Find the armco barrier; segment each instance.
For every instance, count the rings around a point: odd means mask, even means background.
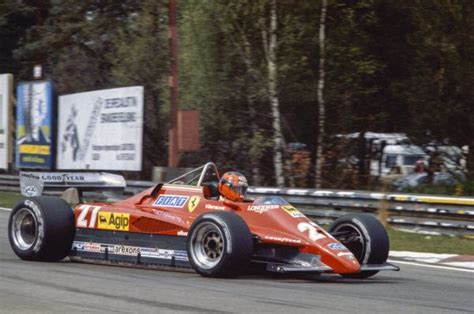
[[[250,197],[278,195],[283,197],[302,211],[308,216],[320,223],[329,223],[343,214],[354,212],[365,212],[379,215],[382,209],[387,211],[387,222],[393,226],[423,232],[431,232],[454,235],[474,236],[474,198],[468,197],[453,197],[391,193],[384,193],[360,191],[323,190],[289,188],[250,187],[248,191]],[[156,184],[148,181],[137,181],[129,180],[123,194],[114,196],[120,198],[135,194]],[[0,191],[20,192],[18,176],[8,175],[0,175]],[[91,196],[98,197],[97,193],[92,193]]]

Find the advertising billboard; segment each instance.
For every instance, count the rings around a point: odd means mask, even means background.
[[[10,74],[1,74],[0,77],[0,169],[8,169],[8,165],[11,160],[11,144],[10,142],[11,138],[10,121],[12,114],[11,109],[12,111],[13,87],[13,76]]]
[[[53,166],[53,121],[54,117],[53,106],[53,86],[51,81],[36,81],[34,82],[23,82],[17,85],[17,114],[16,155],[16,166],[19,168],[28,168],[51,169]]]
[[[79,169],[112,170],[140,171],[142,166],[143,101],[143,95],[144,91],[142,86],[127,87],[93,91],[59,96],[57,163],[57,168],[66,170]]]

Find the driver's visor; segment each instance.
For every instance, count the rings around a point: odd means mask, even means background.
[[[233,188],[235,192],[236,192],[242,195],[246,195],[248,187],[247,185],[238,185]]]

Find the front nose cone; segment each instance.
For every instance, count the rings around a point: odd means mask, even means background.
[[[360,272],[361,267],[358,261],[355,257],[351,252],[344,250],[346,251],[332,252],[328,252],[321,257],[321,261],[325,264],[332,268],[334,272],[342,274],[349,273],[356,273]]]

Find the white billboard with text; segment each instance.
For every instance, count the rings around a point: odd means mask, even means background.
[[[80,169],[141,171],[142,162],[143,103],[144,90],[142,86],[133,86],[65,95],[59,97],[57,163],[57,169]]]

